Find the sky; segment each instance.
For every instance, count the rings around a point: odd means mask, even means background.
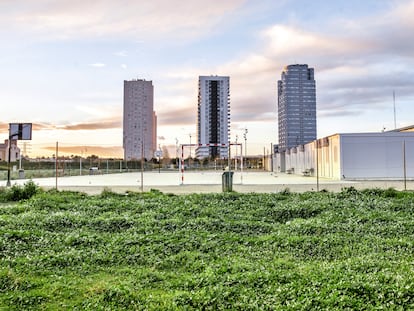
[[[0,0],[0,141],[7,139],[9,122],[33,122],[32,140],[26,142],[24,153],[30,156],[53,156],[58,141],[60,155],[99,155],[105,157],[122,157],[123,80],[138,79],[154,81],[154,108],[158,117],[158,145],[174,150],[176,144],[195,143],[196,132],[198,77],[202,75],[230,75],[231,113],[231,141],[246,142],[249,155],[263,154],[278,142],[277,117],[277,84],[284,66],[291,64],[307,64],[315,70],[317,105],[317,134],[319,138],[338,133],[383,131],[414,124],[414,0],[312,0],[153,0],[149,1],[139,0],[58,0]],[[242,135],[248,130],[246,141]]]

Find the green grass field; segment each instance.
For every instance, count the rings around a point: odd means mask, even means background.
[[[414,309],[414,193],[379,190],[357,191],[351,188],[338,193],[316,193],[240,194],[234,193],[173,196],[156,192],[122,195],[104,191],[99,197],[67,192],[52,192],[40,193],[25,201],[0,205],[0,310],[407,310]]]

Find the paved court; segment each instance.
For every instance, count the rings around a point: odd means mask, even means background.
[[[174,193],[178,194],[191,193],[201,193],[222,192],[222,171],[210,171],[186,172],[183,179],[182,173],[176,172],[153,172],[144,172],[143,177],[143,187],[144,191],[148,191],[152,189],[156,189],[166,193]],[[267,172],[235,172],[233,178],[233,190],[237,192],[258,192],[265,193],[278,192],[288,189],[295,192],[317,191],[318,187],[316,177],[306,177],[297,175],[279,174]],[[91,194],[96,194],[101,192],[105,189],[117,192],[123,193],[127,191],[141,191],[141,172],[135,172],[133,173],[127,173],[62,177],[57,178],[57,186],[59,190],[71,190],[85,192]],[[339,191],[343,188],[352,186],[358,189],[372,188],[376,187],[381,188],[387,188],[391,187],[400,190],[404,189],[404,185],[403,181],[357,181],[321,179],[320,177],[319,182],[319,190],[325,189],[329,191]],[[37,184],[45,189],[56,188],[56,178],[38,178],[32,180]],[[410,180],[407,184],[407,190],[414,190],[414,182]],[[11,184],[24,184],[28,180],[13,180]],[[3,181],[5,187],[6,181]]]

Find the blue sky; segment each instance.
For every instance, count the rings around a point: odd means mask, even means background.
[[[71,154],[90,153],[122,157],[122,129],[123,81],[138,78],[154,81],[155,107],[158,117],[158,141],[161,146],[175,146],[176,137],[180,143],[189,143],[189,135],[195,138],[198,75],[230,75],[231,91],[231,138],[242,140],[244,128],[248,128],[248,154],[260,154],[278,140],[277,125],[277,81],[284,66],[295,63],[305,63],[314,68],[317,88],[318,138],[340,132],[368,132],[394,128],[393,91],[396,95],[397,128],[413,124],[414,74],[414,42],[411,37],[414,30],[414,0],[323,1],[291,0],[244,0],[209,1],[189,0],[115,1],[18,0],[0,2],[1,69],[0,80],[0,135],[7,139],[8,122],[32,122],[36,125],[29,155],[53,155],[56,140],[63,150]]]

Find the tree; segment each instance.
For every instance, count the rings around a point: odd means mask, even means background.
[[[87,159],[96,160],[100,157],[98,156],[93,154],[89,156],[88,155]]]
[[[164,159],[168,159],[170,158],[168,148],[164,145],[162,148],[163,157]]]

